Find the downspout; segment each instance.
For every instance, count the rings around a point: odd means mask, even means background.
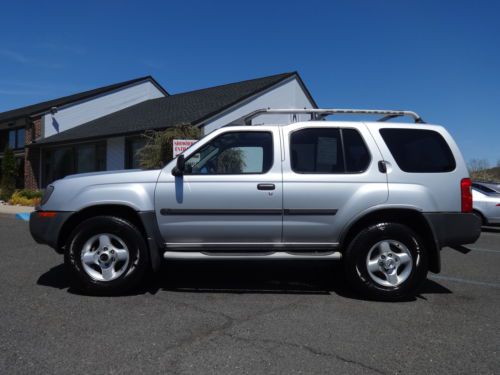
[[[42,149],[43,148],[39,147],[39,165],[38,188],[41,189],[42,187],[42,164],[43,166],[42,159]]]

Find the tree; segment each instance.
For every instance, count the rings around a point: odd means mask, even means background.
[[[14,192],[16,185],[16,162],[14,152],[8,145],[5,149],[3,157],[1,166],[2,170],[2,177],[0,186],[1,188],[1,200],[8,201]]]
[[[485,170],[489,168],[489,164],[487,160],[485,159],[471,159],[468,164],[468,168],[470,173],[477,172]]]
[[[496,177],[493,170],[489,168],[489,162],[485,159],[473,159],[469,161],[468,166],[469,172],[473,180],[488,182],[492,182],[496,180]]]
[[[174,139],[200,139],[201,132],[198,127],[188,124],[180,124],[161,131],[155,131],[147,133],[143,135],[147,140],[146,145],[138,151],[139,165],[145,169],[154,169],[161,168],[173,159],[173,154],[172,145]]]
[[[243,150],[236,148],[230,148],[232,149],[227,149],[220,154],[217,160],[217,173],[236,174],[241,174],[246,166],[246,164],[243,159]]]

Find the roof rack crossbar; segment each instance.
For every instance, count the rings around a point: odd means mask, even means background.
[[[280,109],[263,108],[254,111],[242,117],[243,120],[246,125],[251,125],[251,121],[256,117],[263,114],[311,114],[311,120],[320,120],[330,115],[343,114],[350,114],[357,115],[361,114],[372,115],[385,115],[377,121],[385,121],[396,117],[407,116],[413,118],[415,123],[425,123],[423,119],[416,113],[412,111],[394,110],[379,110],[357,109],[310,109],[306,108],[300,109]]]

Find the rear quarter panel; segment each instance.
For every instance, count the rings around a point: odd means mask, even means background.
[[[461,212],[461,195],[460,180],[469,176],[463,157],[457,145],[450,134],[441,126],[436,125],[371,123],[366,123],[382,154],[384,159],[388,164],[387,172],[389,192],[388,205],[404,204],[409,207],[413,207],[418,210],[426,212]],[[381,135],[379,130],[384,128],[423,129],[436,131],[444,138],[451,150],[455,159],[456,167],[453,171],[440,173],[409,173],[401,170]]]

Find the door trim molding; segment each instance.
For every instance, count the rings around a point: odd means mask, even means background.
[[[170,209],[162,208],[159,213],[164,216],[171,215],[282,215],[283,211],[282,209]]]
[[[336,209],[284,209],[284,215],[328,215],[332,216],[336,215],[336,214],[338,210]]]
[[[171,215],[284,215],[288,216],[303,215],[307,216],[322,215],[327,215],[334,216],[339,211],[336,209],[266,209],[172,209],[162,208],[159,213],[164,216]]]

